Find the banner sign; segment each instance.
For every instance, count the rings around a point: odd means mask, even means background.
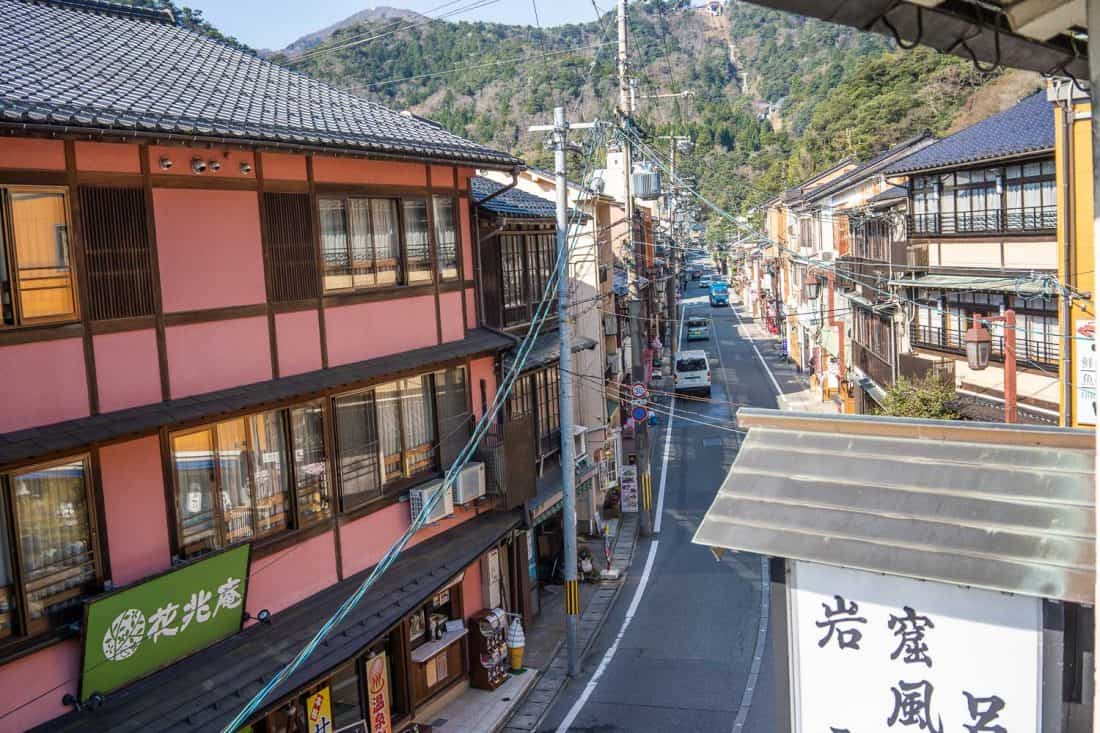
[[[327,686],[306,698],[306,711],[308,719],[307,731],[327,732],[332,730],[333,724],[330,688]]]
[[[1080,425],[1096,425],[1097,375],[1096,343],[1095,338],[1095,320],[1077,320],[1075,324],[1074,365],[1074,381],[1077,397],[1077,412],[1075,416],[1075,422]]]
[[[147,581],[86,601],[84,612],[83,658],[80,691],[80,701],[85,701],[94,693],[109,693],[241,630],[249,569],[250,545],[246,544],[172,570]]]
[[[390,698],[387,659],[385,653],[381,653],[368,660],[366,665],[368,689],[368,702],[370,726],[372,733],[392,733],[389,696]]]
[[[1004,733],[1042,730],[1042,599],[796,561],[790,587],[793,733],[832,733],[985,731]]]
[[[638,471],[636,465],[623,465],[620,469],[621,512],[639,512],[638,483]]]

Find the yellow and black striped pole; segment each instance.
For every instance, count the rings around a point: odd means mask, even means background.
[[[577,579],[566,580],[564,586],[564,603],[566,616],[578,617],[580,613],[579,584]]]

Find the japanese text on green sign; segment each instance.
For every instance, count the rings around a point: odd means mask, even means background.
[[[148,581],[91,601],[86,605],[81,700],[85,702],[94,692],[107,693],[239,631],[242,620],[249,562],[249,545],[243,545],[162,575]]]

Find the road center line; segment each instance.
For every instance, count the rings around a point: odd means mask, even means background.
[[[674,384],[670,401],[659,483],[655,517],[653,529],[653,533],[659,533],[661,528],[664,506],[667,469],[670,453],[671,438],[675,416],[676,398],[675,384]],[[681,309],[676,351],[678,354],[682,350],[683,332],[683,326],[687,307],[686,302]],[[675,376],[675,364],[672,364],[672,371]]]
[[[567,733],[589,698],[595,690],[599,680],[606,670],[614,656],[636,612],[649,581],[658,547],[659,541],[654,539],[651,544],[644,569],[627,611],[624,619],[615,639],[604,655],[595,671],[579,697],[570,709],[557,729],[557,733]]]
[[[782,395],[783,393],[772,371],[751,337],[745,336],[744,338],[749,342],[752,348],[766,372],[777,394]],[[737,319],[740,326],[744,325],[738,312],[732,300],[729,307]]]

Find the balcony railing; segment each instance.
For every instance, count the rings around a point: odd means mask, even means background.
[[[853,346],[853,353],[855,365],[881,387],[886,388],[894,384],[892,365],[869,348],[854,341]]]
[[[1004,233],[1054,230],[1057,225],[1057,209],[1055,205],[963,212],[946,212],[913,214],[908,217],[909,235],[946,235],[984,233]]]
[[[964,330],[948,329],[933,325],[913,324],[911,333],[913,344],[965,355]],[[1018,363],[1043,364],[1057,367],[1059,346],[1046,340],[1029,338],[1028,334],[1017,329],[1016,355]],[[1004,362],[1004,334],[995,334],[992,340],[992,359]]]

